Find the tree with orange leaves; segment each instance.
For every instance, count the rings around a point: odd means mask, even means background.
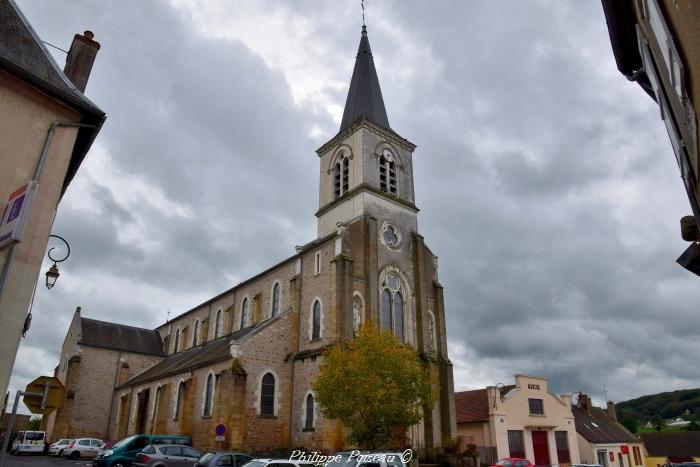
[[[326,351],[319,375],[313,385],[316,401],[326,417],[339,420],[350,430],[349,440],[359,446],[374,449],[392,447],[396,430],[404,429],[421,421],[424,409],[431,410],[437,398],[429,368],[423,364],[413,349],[400,343],[392,332],[379,330],[373,323],[369,322],[362,327],[355,339],[347,343],[346,348],[337,345]]]

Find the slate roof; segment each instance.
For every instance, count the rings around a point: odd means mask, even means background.
[[[681,457],[685,456],[700,457],[700,432],[693,431],[687,432],[665,432],[643,433],[640,434],[649,456],[660,457]]]
[[[364,117],[384,128],[391,130],[384,104],[377,74],[372,55],[366,28],[363,25],[362,33],[350,86],[340,127],[340,131],[347,128],[360,118]]]
[[[487,421],[489,412],[487,389],[477,389],[479,390],[464,391],[455,393],[456,422],[461,423],[481,421]]]
[[[80,128],[64,183],[63,192],[74,176],[105,120],[105,113],[81,93],[64,74],[13,0],[0,0],[0,68],[14,75],[51,96],[63,102],[83,115],[80,123],[94,125],[96,128]]]
[[[210,341],[201,346],[193,347],[182,352],[172,354],[148,369],[122,384],[121,387],[129,387],[185,372],[189,370],[209,365],[213,363],[231,358],[230,349],[230,342],[241,339],[259,328],[259,327],[267,321],[248,327]]]
[[[78,344],[130,352],[160,356],[164,355],[162,349],[163,345],[160,335],[157,331],[102,321],[80,317],[81,331],[81,339]]]
[[[609,443],[633,443],[640,441],[622,425],[609,416],[606,411],[598,407],[591,407],[590,413],[581,407],[573,406],[572,410],[575,420],[576,432],[589,442],[594,444]]]

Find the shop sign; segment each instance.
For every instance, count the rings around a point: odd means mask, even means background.
[[[0,222],[0,250],[10,245],[21,241],[22,233],[30,213],[32,199],[35,189],[36,183],[32,181],[14,191],[9,198]]]

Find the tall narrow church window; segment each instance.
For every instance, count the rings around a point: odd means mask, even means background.
[[[174,343],[174,353],[177,353],[179,350],[179,342],[180,334],[180,330],[179,327],[176,331]]]
[[[392,194],[397,194],[397,179],[396,164],[394,156],[389,150],[385,149],[380,158],[380,190]]]
[[[349,187],[349,158],[341,153],[334,167],[333,182],[335,199],[347,193]]]
[[[249,307],[248,298],[246,297],[243,301],[241,308],[241,317],[240,328],[242,329],[246,327],[247,326],[248,318],[248,311]]]
[[[275,283],[273,287],[271,300],[272,304],[271,307],[271,318],[277,315],[279,311],[280,301],[280,287],[279,283]]]
[[[404,340],[404,330],[403,307],[403,303],[402,296],[400,292],[396,292],[393,298],[394,318],[394,331],[397,336],[402,343]]]
[[[192,345],[197,347],[198,343],[199,333],[199,328],[200,324],[199,320],[196,320],[194,325],[193,332],[193,340]]]
[[[174,420],[179,420],[182,413],[184,400],[185,384],[186,384],[183,380],[178,386],[176,402]]]
[[[263,377],[261,382],[260,401],[260,413],[263,415],[274,415],[275,384],[275,379],[272,373],[266,373]]]
[[[314,275],[319,275],[321,271],[321,253],[320,251],[315,253],[314,260]]]
[[[388,273],[385,277],[382,283],[381,310],[380,315],[380,325],[382,329],[388,329],[393,331],[402,343],[404,340],[404,305],[400,279],[393,273]]]
[[[313,305],[312,316],[312,331],[311,340],[320,339],[321,319],[321,305],[319,300],[316,300]]]
[[[215,332],[214,337],[216,338],[220,337],[222,328],[222,312],[219,308],[216,315],[215,326]]]
[[[212,412],[212,405],[214,386],[214,375],[210,373],[208,377],[207,377],[205,393],[205,398],[203,416],[210,416]]]
[[[304,427],[306,429],[313,429],[314,425],[314,398],[312,394],[308,394],[306,398],[305,422]]]

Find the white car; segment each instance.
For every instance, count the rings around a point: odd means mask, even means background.
[[[316,467],[313,463],[295,460],[281,459],[268,459],[270,458],[260,459],[261,458],[251,460],[242,466],[245,467]]]
[[[43,453],[45,446],[45,431],[20,431],[12,444],[10,451],[11,454],[22,454],[26,453],[33,454],[39,454]]]
[[[353,450],[349,451],[340,452],[330,457],[333,457],[325,463],[325,467],[406,467],[413,455],[412,451],[408,450],[401,452]]]
[[[83,457],[90,458],[94,458],[104,446],[104,442],[102,440],[90,438],[80,438],[71,440],[70,444],[63,449],[62,456],[71,459],[77,459]]]
[[[71,440],[69,439],[59,439],[59,440],[51,444],[48,450],[48,455],[51,456],[55,455],[57,456],[61,456],[64,448],[70,444]]]

